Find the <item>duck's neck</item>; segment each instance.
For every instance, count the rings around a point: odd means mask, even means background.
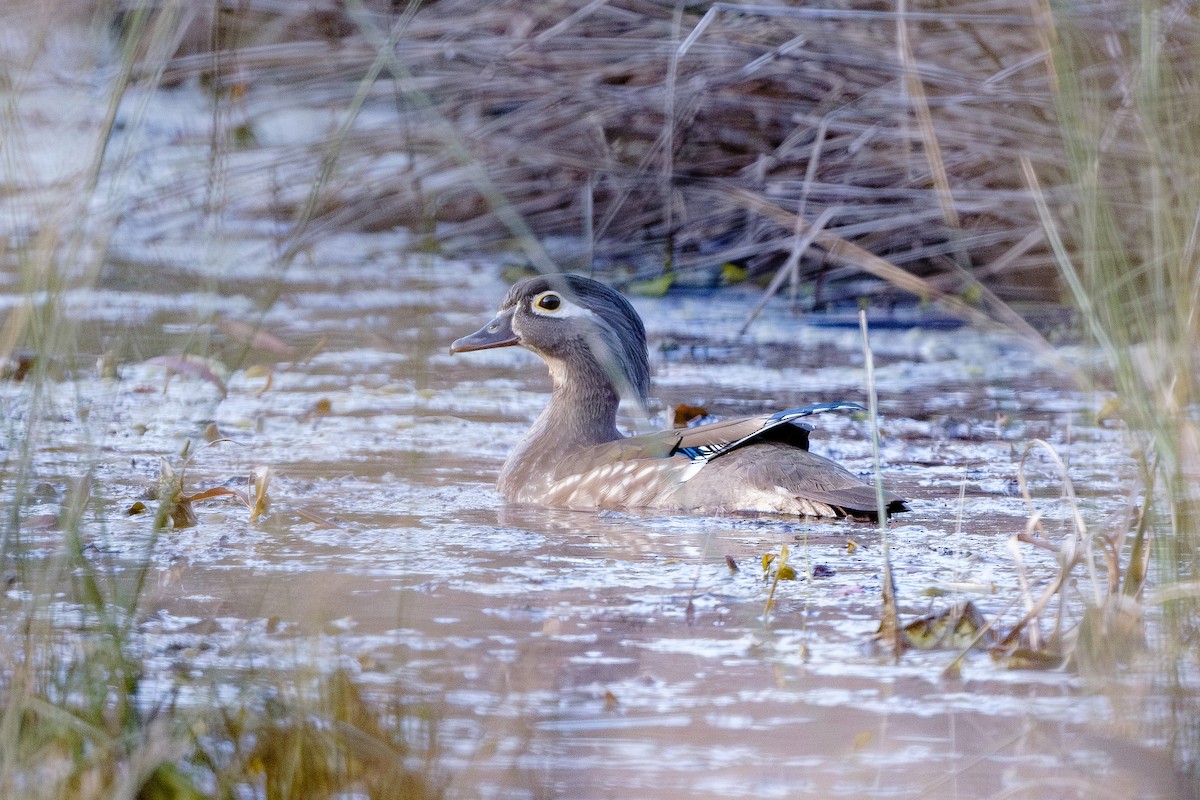
[[[522,441],[509,456],[501,471],[498,488],[507,500],[519,500],[537,491],[554,471],[560,461],[585,448],[623,438],[615,424],[620,398],[608,377],[598,365],[574,365],[570,368],[562,361],[547,359],[553,383],[553,389],[550,400]]]

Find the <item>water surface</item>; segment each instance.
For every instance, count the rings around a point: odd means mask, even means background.
[[[125,164],[89,212],[115,225],[100,271],[31,281],[29,263],[13,256],[0,271],[0,310],[54,314],[74,328],[77,345],[45,362],[46,381],[1,381],[4,503],[18,505],[22,542],[32,558],[50,561],[63,545],[56,517],[89,475],[91,496],[83,527],[89,560],[124,581],[146,557],[154,567],[137,619],[138,647],[148,655],[147,704],[179,688],[184,704],[224,693],[263,694],[297,666],[347,670],[376,697],[399,697],[434,709],[451,798],[1031,797],[1165,797],[1177,795],[1165,743],[1139,724],[1168,700],[1142,683],[1130,702],[1067,671],[1010,670],[980,651],[965,658],[961,678],[942,677],[957,651],[909,652],[897,662],[872,643],[879,624],[883,548],[878,530],[862,523],[769,518],[708,518],[504,507],[492,486],[499,466],[546,400],[550,381],[535,356],[513,348],[450,357],[447,344],[485,322],[508,287],[496,277],[504,256],[467,263],[421,254],[405,233],[327,234],[285,267],[279,256],[283,225],[263,220],[264,163],[280,183],[315,162],[272,158],[310,128],[287,126],[287,109],[249,106],[263,150],[227,153],[222,216],[204,216],[210,117],[198,92],[129,97],[122,114],[155,109],[112,143]],[[1052,538],[1071,530],[1059,474],[1040,450],[1027,462],[1033,509],[1016,491],[1017,470],[1028,442],[1043,439],[1067,461],[1085,517],[1098,527],[1122,518],[1133,468],[1124,431],[1097,416],[1106,396],[1081,392],[1014,342],[970,330],[897,329],[880,324],[873,337],[882,417],[884,478],[914,509],[888,526],[901,615],[909,620],[967,598],[1002,631],[1019,619],[1026,602],[1010,542],[1036,511]],[[696,291],[634,301],[647,320],[661,408],[687,401],[726,417],[821,401],[865,399],[862,346],[856,329],[795,315],[778,302],[742,338],[734,335],[756,299],[753,288],[716,294]],[[257,467],[273,468],[271,512],[257,523],[229,499],[199,502],[197,526],[152,535],[151,514],[125,513],[157,482],[163,460],[184,472],[186,488],[241,487]],[[86,130],[101,114],[81,87],[27,88],[31,131]],[[812,448],[867,476],[873,471],[866,421],[824,414]],[[29,182],[55,184],[54,137],[30,136]],[[1025,575],[1035,593],[1056,574],[1051,555],[1019,545]],[[29,241],[38,192],[5,184],[24,204],[13,215],[12,241]],[[761,560],[786,546],[801,579],[770,586]],[[206,358],[205,368],[170,375],[160,359],[186,353]],[[1082,572],[1066,614],[1077,618],[1087,586]],[[661,417],[621,421],[631,433],[662,425]],[[77,610],[65,594],[51,611],[69,620]],[[30,588],[8,590],[15,609]],[[205,447],[205,431],[228,440]],[[71,107],[70,120],[44,111]]]

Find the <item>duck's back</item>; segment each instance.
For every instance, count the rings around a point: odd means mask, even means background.
[[[681,508],[701,513],[757,512],[828,517],[875,515],[877,508],[876,490],[835,462],[806,450],[782,442],[764,441],[740,448],[707,464],[676,490],[674,498]],[[900,497],[887,492],[885,498],[889,513],[907,509]]]

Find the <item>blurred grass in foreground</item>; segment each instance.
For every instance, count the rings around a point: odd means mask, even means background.
[[[383,800],[424,800],[441,797],[443,781],[436,760],[437,711],[378,694],[367,700],[346,671],[277,663],[268,671],[243,670],[232,687],[227,676],[196,670],[163,670],[139,629],[147,613],[145,591],[159,565],[154,553],[175,498],[163,497],[157,514],[147,514],[130,559],[109,558],[105,551],[106,517],[122,514],[96,476],[103,471],[109,412],[71,393],[74,380],[94,380],[89,363],[99,347],[112,347],[104,358],[137,350],[139,332],[117,324],[112,342],[84,342],[71,310],[71,294],[103,286],[102,273],[111,267],[113,235],[145,200],[154,205],[171,192],[140,199],[118,180],[135,154],[145,107],[119,109],[139,80],[154,87],[177,49],[181,27],[194,17],[185,4],[130,3],[120,10],[126,34],[113,52],[114,7],[81,3],[13,5],[0,88],[6,94],[0,148],[4,156],[1,188],[10,200],[0,250],[7,304],[0,317],[0,376],[7,390],[0,408],[0,486],[8,499],[0,530],[0,566],[6,586],[0,629],[0,793],[5,800],[182,800],[255,796],[275,800],[315,800],[352,796]],[[215,236],[228,209],[223,158],[239,144],[235,137],[213,136],[208,170],[174,177],[183,183],[200,181],[209,203],[193,212]],[[56,448],[68,452],[67,491],[59,496],[37,455]],[[187,351],[206,353],[212,310],[197,309]],[[51,148],[38,141],[49,121],[71,135]],[[74,421],[69,443],[54,440],[64,418]],[[219,298],[218,277],[205,288]],[[31,514],[34,505],[56,513]]]
[[[1017,19],[976,28],[951,14],[913,24],[911,52],[895,57],[897,16],[839,6],[831,15],[781,6],[773,14],[675,15],[666,7],[555,19],[534,8],[513,23],[507,10],[444,2],[407,14],[319,14],[279,41],[254,43],[253,3],[209,21],[185,5],[137,3],[120,9],[123,38],[107,114],[82,172],[39,199],[28,239],[4,244],[30,302],[6,315],[0,354],[26,347],[38,354],[22,419],[5,412],[5,489],[16,499],[4,522],[3,564],[20,592],[8,608],[13,638],[5,650],[0,746],[0,795],[16,798],[229,798],[251,785],[270,798],[322,798],[359,790],[371,797],[437,797],[439,782],[432,760],[434,735],[424,715],[363,698],[344,673],[276,675],[236,702],[215,699],[209,708],[143,701],[144,658],[132,628],[142,593],[86,557],[83,530],[94,501],[91,479],[81,476],[59,515],[63,544],[50,558],[29,558],[23,548],[20,505],[32,481],[30,452],[46,443],[40,422],[49,366],[80,349],[60,293],[98,281],[121,209],[98,212],[92,200],[106,168],[115,109],[130,86],[199,79],[213,92],[214,108],[248,91],[246,74],[349,106],[351,99],[395,104],[405,130],[340,131],[336,147],[286,149],[314,188],[279,197],[249,198],[246,207],[314,225],[297,239],[347,227],[365,229],[457,223],[456,236],[486,242],[509,233],[496,217],[530,219],[539,237],[586,230],[587,249],[632,238],[634,250],[696,271],[736,261],[768,273],[792,257],[815,219],[836,224],[804,274],[854,262],[831,256],[851,240],[922,273],[930,288],[968,296],[974,280],[1001,277],[1006,298],[1022,299],[1053,285],[1049,252],[1089,334],[1105,355],[1121,404],[1143,475],[1141,514],[1117,541],[1126,571],[1116,594],[1167,611],[1150,642],[1165,684],[1178,689],[1171,719],[1149,721],[1172,736],[1179,766],[1195,770],[1200,714],[1188,680],[1197,667],[1200,446],[1196,415],[1200,199],[1200,107],[1193,94],[1195,15],[1166,6],[1105,0],[1042,13],[1031,24],[1025,2],[1009,9]],[[213,137],[211,172],[178,180],[206,182],[215,218],[223,212],[223,157],[255,140],[253,118]],[[345,163],[380,149],[413,154],[412,169],[357,182]],[[510,207],[489,209],[477,175],[491,166]],[[11,105],[6,112],[5,157],[19,163],[21,120]],[[156,200],[190,226],[195,209],[166,190]],[[1112,631],[1105,608],[1085,633],[1099,652]],[[429,735],[420,753],[401,735],[414,721]],[[915,115],[911,80],[920,74],[925,114]],[[79,612],[65,617],[56,599],[65,588]],[[97,32],[118,18],[107,7],[95,10]],[[180,50],[198,26],[208,49]],[[363,79],[400,63],[391,83]],[[1139,553],[1154,551],[1153,573],[1141,574]],[[1053,64],[1043,74],[1033,67],[1048,50]],[[1038,223],[1052,234],[1049,249],[1035,233]],[[446,145],[447,129],[471,144]],[[681,56],[686,31],[699,32]],[[994,4],[959,4],[960,13]]]
[[[1174,700],[1167,719],[1148,722],[1171,739],[1178,764],[1200,780],[1200,703],[1194,683],[1200,652],[1200,421],[1197,388],[1200,359],[1200,105],[1196,102],[1197,18],[1182,5],[1151,3],[1111,3],[1102,9],[1112,28],[1105,38],[1083,28],[1071,10],[1044,3],[1041,33],[1053,57],[1048,66],[1074,190],[1072,212],[1062,222],[1052,216],[1028,162],[1024,164],[1057,256],[1059,269],[1087,336],[1105,357],[1101,381],[1115,385],[1118,415],[1128,424],[1130,450],[1140,464],[1141,490],[1134,495],[1128,539],[1122,530],[1115,550],[1128,569],[1120,592],[1127,601],[1147,601],[1151,652],[1158,661],[1161,679]],[[1085,633],[1093,649],[1103,650],[1105,637],[1121,637],[1120,602],[1113,602]],[[1148,575],[1142,568],[1148,548],[1154,555]]]

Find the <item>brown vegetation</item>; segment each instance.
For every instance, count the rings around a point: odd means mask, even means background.
[[[271,211],[303,223],[294,247],[319,231],[338,228],[438,227],[439,237],[457,248],[489,246],[514,235],[541,241],[560,235],[582,238],[563,266],[585,268],[590,246],[597,262],[632,264],[643,278],[671,268],[716,278],[725,262],[746,266],[752,274],[774,271],[815,226],[824,230],[799,261],[805,274],[824,264],[862,269],[860,251],[838,252],[842,240],[930,280],[930,288],[971,296],[977,279],[1008,300],[1056,292],[1056,271],[1019,160],[1027,156],[1055,207],[1066,175],[1046,56],[1046,27],[1026,0],[910,4],[828,3],[821,7],[706,5],[682,8],[639,0],[539,5],[515,2],[483,4],[443,0],[405,9],[314,4],[237,3],[208,37],[209,20],[195,19],[163,77],[169,83],[197,74],[230,93],[285,87],[331,97],[367,90],[367,103],[395,104],[401,120],[394,131],[347,134],[335,153],[337,178],[308,202],[282,202]],[[387,151],[414,154],[411,168],[383,177],[365,175],[365,157]],[[1096,36],[1120,34],[1100,17],[1085,17]],[[540,247],[524,239],[537,267]]]

